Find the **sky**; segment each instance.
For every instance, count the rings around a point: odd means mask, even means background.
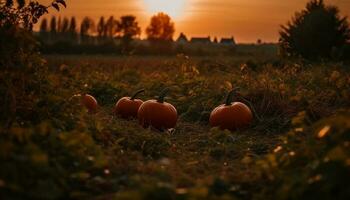
[[[67,17],[75,16],[80,21],[85,16],[93,17],[97,22],[100,16],[108,17],[112,15],[116,17],[129,14],[135,15],[143,31],[148,24],[151,16],[160,11],[168,13],[172,18],[175,23],[176,32],[175,39],[177,38],[180,32],[184,32],[188,37],[204,37],[208,36],[221,38],[234,36],[237,43],[249,43],[256,42],[258,38],[265,42],[278,42],[278,32],[281,24],[285,24],[292,17],[295,12],[304,8],[307,0],[66,0],[68,7],[59,12],[53,10],[49,13],[56,16]],[[350,0],[326,0],[326,2],[335,5],[339,7],[343,16],[350,16]],[[38,0],[44,4],[48,4],[52,0]],[[144,31],[142,37],[145,37]]]

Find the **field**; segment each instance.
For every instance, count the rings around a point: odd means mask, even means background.
[[[256,199],[291,199],[310,198],[327,199],[331,195],[336,199],[346,199],[349,195],[349,169],[350,93],[349,89],[350,79],[349,66],[341,63],[310,63],[252,56],[230,57],[189,57],[182,55],[172,57],[104,56],[62,56],[52,55],[45,58],[47,68],[33,84],[38,94],[31,96],[17,96],[23,104],[16,110],[16,119],[10,130],[13,136],[6,136],[9,140],[0,141],[1,161],[7,160],[0,167],[0,190],[6,198],[51,199]],[[165,100],[177,108],[179,118],[176,128],[163,132],[140,127],[137,120],[124,120],[112,115],[112,110],[117,100],[143,88],[147,91],[139,97],[144,100],[155,98],[166,87],[171,91]],[[253,124],[246,129],[233,132],[219,130],[208,125],[209,114],[217,106],[224,102],[226,94],[235,87],[240,87],[240,93],[250,102],[249,106],[255,111]],[[80,104],[79,94],[92,94],[99,103],[98,113],[89,113]]]

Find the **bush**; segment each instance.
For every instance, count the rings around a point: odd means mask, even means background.
[[[326,6],[323,0],[313,0],[306,4],[306,9],[296,13],[291,22],[288,22],[286,26],[282,26],[282,30],[280,32],[280,52],[283,56],[290,57],[298,57],[300,56],[307,59],[332,58],[340,58],[343,53],[343,49],[350,37],[350,29],[346,17],[340,17],[338,8],[334,6]]]

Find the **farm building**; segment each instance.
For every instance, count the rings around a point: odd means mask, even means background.
[[[184,44],[188,42],[187,36],[183,33],[180,33],[180,34],[177,40],[176,41],[177,43]]]
[[[196,44],[209,44],[211,43],[211,39],[209,35],[208,37],[192,37],[190,42]]]
[[[223,38],[220,40],[220,44],[229,46],[233,46],[236,45],[234,38],[235,37],[230,37],[232,38]]]

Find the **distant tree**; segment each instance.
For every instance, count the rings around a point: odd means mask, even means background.
[[[262,40],[261,39],[257,39],[257,42],[256,42],[258,45],[262,44]]]
[[[89,17],[85,17],[82,21],[80,29],[80,34],[82,42],[89,42],[89,37],[92,33],[93,34],[95,27],[94,21],[90,18]]]
[[[174,24],[171,20],[171,18],[166,14],[162,13],[158,13],[158,14],[152,17],[151,20],[150,24],[147,28],[146,30],[147,38],[152,41],[171,41],[173,40],[173,36],[175,31]]]
[[[76,25],[76,21],[75,17],[72,17],[70,21],[69,28],[68,29],[70,30],[67,30],[71,33],[76,33],[77,32],[76,27],[77,23]]]
[[[51,19],[50,24],[50,30],[51,34],[56,34],[57,32],[57,25],[56,18],[54,15]]]
[[[62,32],[62,22],[61,17],[59,17],[57,23],[57,32],[60,33]]]
[[[122,38],[122,41],[124,50],[129,51],[131,41],[132,41],[134,37],[140,35],[141,33],[141,29],[139,26],[137,20],[136,22],[136,17],[131,15],[126,15],[128,16],[122,16],[120,19],[120,20],[117,25],[118,25],[118,31],[120,34]]]
[[[306,8],[300,12],[297,12],[290,22],[286,25],[281,27],[280,36],[279,40],[280,44],[281,54],[284,56],[300,56],[309,59],[330,58],[334,52],[340,52],[350,38],[350,32],[348,23],[346,17],[340,17],[338,8],[334,6],[326,6],[323,0],[312,0],[306,4]]]
[[[44,18],[41,23],[40,28],[40,33],[44,33],[48,32],[48,22],[46,18]]]
[[[48,39],[48,22],[46,18],[44,18],[41,23],[40,26],[40,31],[39,31],[41,39],[46,42]]]
[[[114,18],[113,16],[110,16],[105,25],[105,29],[106,35],[107,37],[112,38],[114,37],[118,29],[117,24],[118,26],[118,23]]]
[[[103,16],[102,16],[99,21],[97,25],[97,32],[99,37],[102,37],[105,32],[105,20]]]
[[[77,25],[75,17],[72,17],[70,21],[68,30],[69,34],[69,36],[73,41],[77,40],[77,32],[76,27]]]
[[[65,17],[64,18],[62,23],[61,32],[64,33],[68,33],[69,27],[69,19]]]
[[[213,43],[218,43],[218,41],[217,37],[214,37]]]

